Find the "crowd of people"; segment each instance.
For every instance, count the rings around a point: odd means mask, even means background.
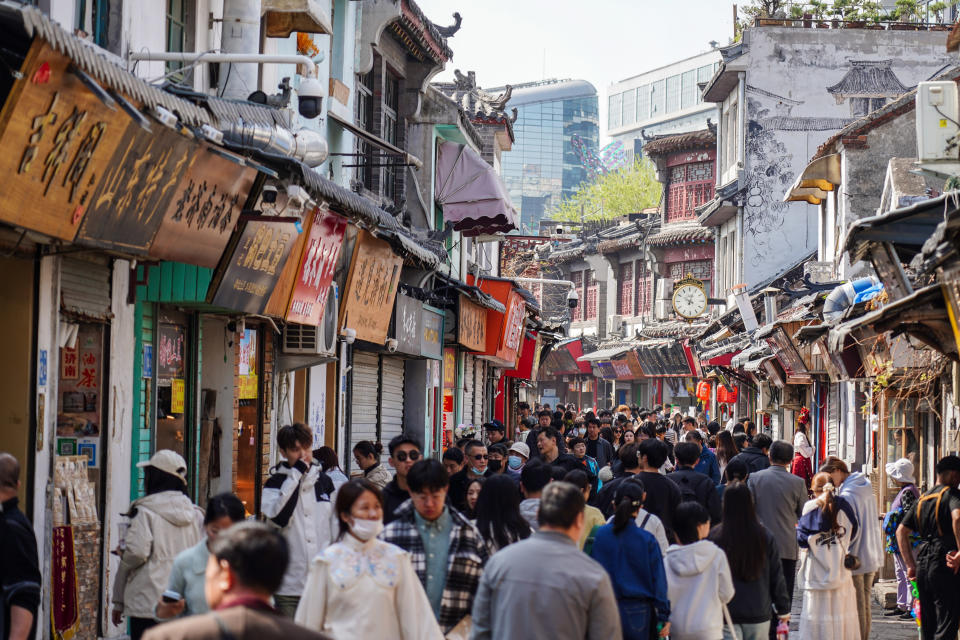
[[[187,498],[187,464],[176,452],[159,451],[144,464],[145,496],[132,503],[113,600],[113,622],[128,620],[131,639],[304,637],[344,639],[537,638],[752,640],[776,637],[788,627],[795,585],[803,593],[798,637],[809,640],[866,640],[871,633],[870,590],[886,551],[894,554],[899,576],[918,585],[925,639],[956,639],[960,605],[957,571],[960,566],[960,458],[948,455],[937,464],[938,485],[922,497],[914,484],[912,463],[904,458],[888,465],[887,473],[903,488],[882,525],[869,479],[830,456],[814,469],[812,447],[801,422],[793,442],[774,441],[748,420],[722,425],[662,407],[579,412],[573,407],[531,407],[521,404],[517,437],[511,442],[499,421],[485,425],[486,438],[454,442],[439,459],[427,458],[417,438],[401,434],[388,443],[386,468],[380,443],[360,442],[351,451],[363,475],[348,479],[331,448],[312,449],[313,434],[301,423],[279,429],[276,442],[283,457],[264,484],[261,508],[265,523],[246,522],[243,504],[230,493],[213,497],[202,511]],[[18,535],[13,458],[0,455],[0,490],[5,490],[3,536]],[[24,610],[36,610],[36,588],[15,596],[7,610],[10,639],[26,640]],[[892,615],[907,615],[914,605],[907,587]]]

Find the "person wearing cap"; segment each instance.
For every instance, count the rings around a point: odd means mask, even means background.
[[[941,459],[936,465],[937,485],[922,496],[905,516],[896,533],[899,549],[909,549],[912,545],[912,535],[919,535],[915,560],[912,554],[903,554],[908,579],[916,580],[920,602],[923,640],[953,640],[957,635],[960,624],[960,577],[957,572],[960,565],[960,494],[957,487],[960,482],[960,457],[951,454]]]
[[[505,426],[498,420],[495,419],[490,422],[483,425],[487,435],[488,444],[491,445],[499,443],[505,443]]]
[[[204,512],[187,497],[186,462],[179,454],[170,450],[159,450],[148,461],[138,463],[137,467],[144,469],[145,496],[134,501],[127,514],[130,522],[126,535],[118,573],[114,585],[112,618],[115,625],[121,624],[123,616],[129,618],[131,640],[139,640],[145,631],[157,624],[155,608],[167,584],[175,558],[179,553],[197,544],[203,535]]]
[[[530,457],[530,448],[523,442],[518,441],[512,444],[508,452],[506,467],[506,472],[519,486],[521,472]]]
[[[900,523],[919,498],[919,492],[915,484],[913,463],[907,457],[885,464],[886,476],[901,488],[885,516],[883,524],[886,541],[885,549],[889,554],[893,555],[897,585],[897,601],[895,607],[885,612],[884,616],[899,616],[903,619],[912,619],[911,610],[913,602],[911,586],[907,577],[907,567],[902,556],[905,553],[913,554],[913,548],[899,549],[896,539],[896,530]]]

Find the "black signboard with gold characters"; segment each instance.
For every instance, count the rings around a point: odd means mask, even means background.
[[[295,219],[291,217],[290,222],[273,220],[268,221],[258,220],[247,221],[238,239],[229,246],[208,292],[208,302],[216,306],[252,314],[262,313],[297,238]]]
[[[708,298],[703,281],[693,278],[690,273],[684,278],[677,280],[674,284],[674,290],[672,301],[675,312],[684,319],[691,320],[699,317],[706,311],[708,304]]]

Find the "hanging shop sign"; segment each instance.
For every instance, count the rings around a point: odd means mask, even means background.
[[[632,378],[633,374],[626,359],[612,360],[611,364],[616,374],[616,378]]]
[[[625,358],[627,365],[631,372],[633,378],[644,378],[644,372],[639,361],[636,350],[632,349],[626,353]]]
[[[445,348],[443,351],[443,385],[445,389],[452,389],[456,387],[457,371],[456,349],[452,348]]]
[[[320,325],[329,290],[339,259],[347,223],[346,219],[332,212],[315,210],[312,216],[305,247],[300,260],[297,279],[294,284],[285,319],[289,322],[316,326]]]
[[[151,258],[187,263],[209,268],[215,268],[235,228],[257,173],[255,169],[245,166],[242,161],[204,147],[190,155],[190,163],[183,176],[174,186],[175,190],[165,211],[148,253]]]
[[[396,297],[396,307],[394,315],[394,337],[397,341],[397,353],[419,356],[421,352],[421,326],[423,319],[422,310],[423,306],[420,301],[399,292]]]
[[[347,279],[339,323],[340,334],[347,328],[355,329],[357,339],[382,345],[386,340],[402,266],[402,259],[394,253],[388,243],[374,237],[363,229],[358,234]]]
[[[437,309],[423,305],[421,312],[420,355],[424,357],[436,360],[441,360],[444,355],[443,343],[444,321],[444,316],[443,312]]]
[[[539,359],[540,349],[540,334],[525,334],[521,349],[517,352],[520,354],[515,368],[504,372],[504,377],[510,377],[533,381],[536,380],[537,368],[537,363]]]
[[[191,140],[163,126],[157,126],[148,131],[138,126],[130,126],[125,131],[113,156],[89,202],[87,213],[78,231],[77,240],[89,245],[104,249],[145,254],[162,222],[164,214],[171,203],[196,148]]]
[[[767,342],[786,374],[786,382],[790,384],[811,384],[813,379],[802,358],[790,338],[782,328],[777,326],[771,335],[766,338]]]
[[[600,374],[600,377],[607,379],[615,379],[617,376],[616,370],[614,368],[613,364],[609,361],[597,362],[597,368]]]
[[[487,309],[486,318],[486,345],[483,352],[477,356],[493,362],[497,365],[510,369],[515,368],[524,322],[526,306],[524,300],[514,288],[512,281],[499,278],[482,278],[476,281],[482,290],[505,306],[505,313]],[[468,283],[472,285],[475,280],[472,276],[468,276]]]
[[[470,351],[481,351],[485,349],[487,337],[486,330],[487,310],[469,300],[465,295],[461,294],[459,298],[458,337],[458,343]]]
[[[69,242],[73,241],[88,209],[131,120],[123,110],[108,108],[82,81],[77,73],[70,71],[71,61],[37,38],[31,46],[21,68],[23,76],[14,82],[0,115],[0,173],[5,179],[3,198],[0,198],[0,221],[39,232]]]
[[[293,223],[251,220],[245,223],[242,233],[235,236],[215,277],[208,292],[207,302],[217,306],[253,314],[262,313],[295,241],[297,234]]]

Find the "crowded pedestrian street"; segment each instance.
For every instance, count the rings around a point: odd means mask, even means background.
[[[960,0],[594,0],[0,0],[0,400],[0,640],[960,640]]]

